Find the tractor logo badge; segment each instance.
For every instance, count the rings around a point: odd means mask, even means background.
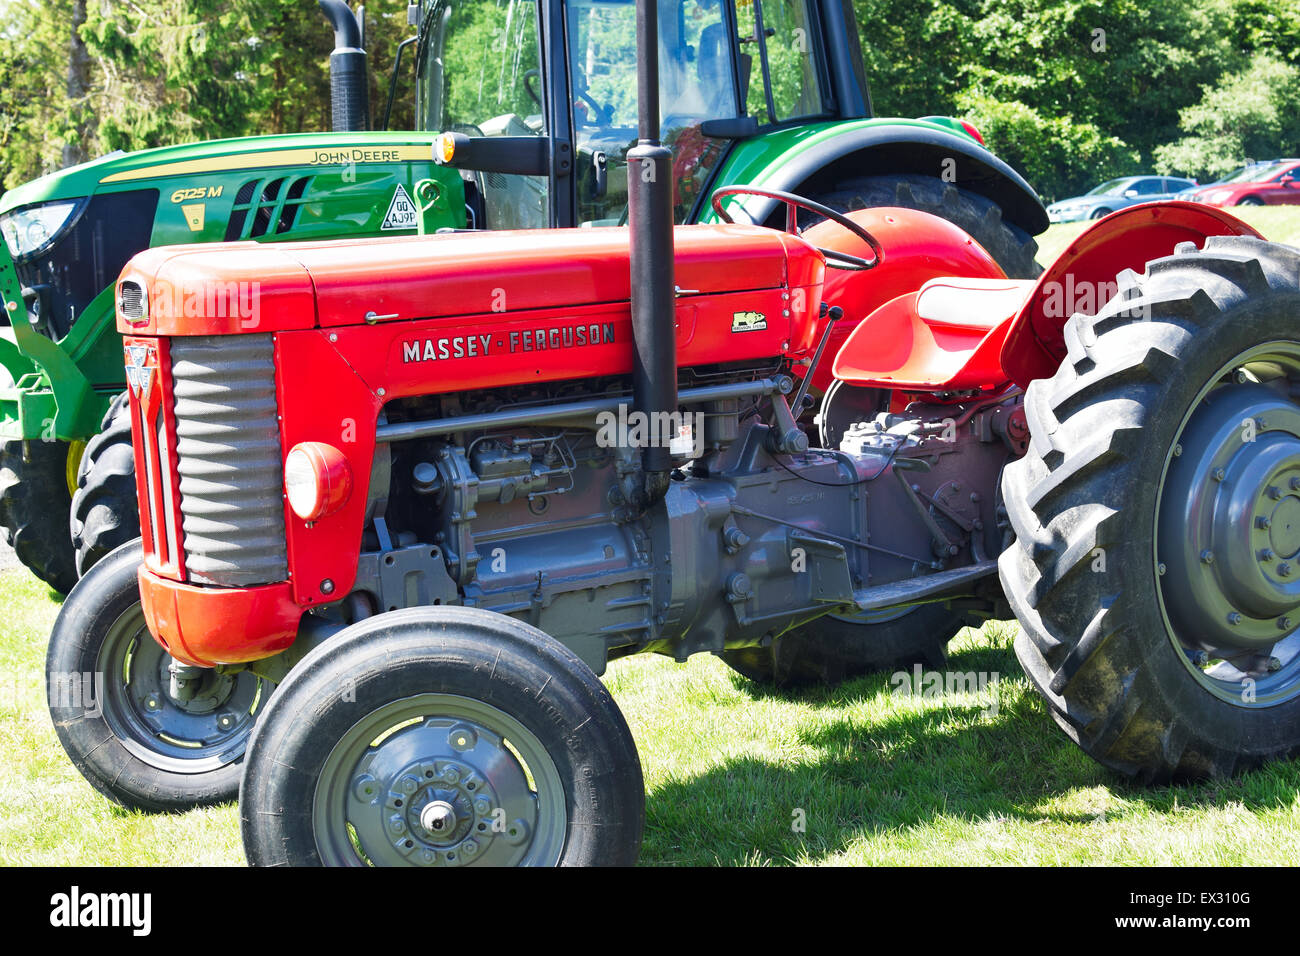
[[[381,228],[385,231],[416,229],[418,224],[416,206],[403,186],[399,184],[396,189]]]
[[[751,311],[749,312],[737,312],[733,314],[732,333],[737,333],[763,330],[767,328],[766,316],[762,313]]]
[[[192,205],[183,205],[181,209],[184,215],[190,231],[197,233],[203,231],[205,222],[205,212],[206,208],[205,204],[194,204]]]
[[[156,351],[148,345],[129,344],[125,346],[126,359],[125,370],[128,383],[134,396],[143,402],[148,399],[157,365]]]

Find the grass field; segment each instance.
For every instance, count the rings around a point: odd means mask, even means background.
[[[642,863],[663,865],[902,864],[1294,864],[1300,852],[1300,763],[1279,764],[1224,783],[1147,789],[1131,786],[1089,761],[1060,733],[1019,671],[1011,647],[1014,625],[996,623],[954,641],[949,670],[1001,675],[993,689],[931,698],[899,693],[887,674],[812,693],[772,693],[732,674],[719,660],[703,655],[682,666],[656,657],[614,663],[605,679],[628,719],[641,753],[647,785],[647,823]],[[59,605],[50,592],[22,570],[0,572],[4,622],[0,645],[0,760],[6,771],[0,793],[0,865],[241,864],[237,811],[233,805],[165,817],[125,812],[107,803],[84,782],[64,756],[47,716],[42,685],[45,640]]]
[[[1279,764],[1224,783],[1146,789],[1129,785],[1088,760],[1060,733],[1021,674],[1011,648],[1015,624],[993,623],[979,632],[967,631],[953,643],[949,670],[1000,675],[993,691],[924,697],[899,694],[887,674],[858,680],[832,690],[795,694],[769,692],[733,674],[719,660],[703,655],[682,666],[660,658],[637,658],[613,663],[605,679],[628,719],[642,755],[647,787],[647,824],[642,860],[645,864],[1295,864],[1300,857],[1300,762]],[[0,864],[240,864],[242,859],[234,805],[170,816],[147,816],[114,808],[90,788],[67,761],[48,720],[42,683],[45,641],[59,606],[55,597],[22,569],[0,571],[0,762],[6,768],[0,793]],[[1243,217],[1270,238],[1300,245],[1300,208],[1244,210]],[[1049,262],[1086,224],[1053,226],[1040,240],[1040,262]]]

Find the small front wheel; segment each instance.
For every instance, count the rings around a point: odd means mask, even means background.
[[[65,751],[88,782],[115,803],[147,811],[175,811],[229,801],[237,795],[247,739],[274,685],[248,671],[226,674],[205,668],[173,673],[173,660],[151,636],[146,625],[136,576],[143,555],[138,539],[113,550],[82,579],[67,598],[55,622],[47,652],[47,686],[51,718]]]
[[[349,628],[306,657],[280,688],[252,741],[240,798],[243,842],[252,865],[419,866],[632,865],[639,854],[644,818],[644,784],[635,745],[618,707],[593,672],[559,642],[525,623],[477,608],[413,608],[379,615]]]

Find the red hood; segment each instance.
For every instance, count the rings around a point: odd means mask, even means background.
[[[136,325],[118,314],[119,331],[137,334],[198,335],[362,325],[372,312],[379,322],[446,317],[629,301],[630,293],[628,229],[611,228],[441,234],[432,236],[284,244],[226,243],[150,249],[130,260],[119,281],[141,283],[149,292],[150,314]],[[822,258],[805,242],[780,232],[753,225],[682,226],[675,229],[676,283],[683,290],[717,293],[812,285],[822,280]]]

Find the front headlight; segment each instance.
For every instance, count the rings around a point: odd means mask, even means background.
[[[22,259],[40,252],[53,243],[69,224],[81,204],[77,201],[59,201],[22,209],[0,216],[0,229],[13,259]]]
[[[1205,198],[1207,202],[1218,205],[1227,201],[1234,193],[1230,190],[1218,190],[1209,193]]]

